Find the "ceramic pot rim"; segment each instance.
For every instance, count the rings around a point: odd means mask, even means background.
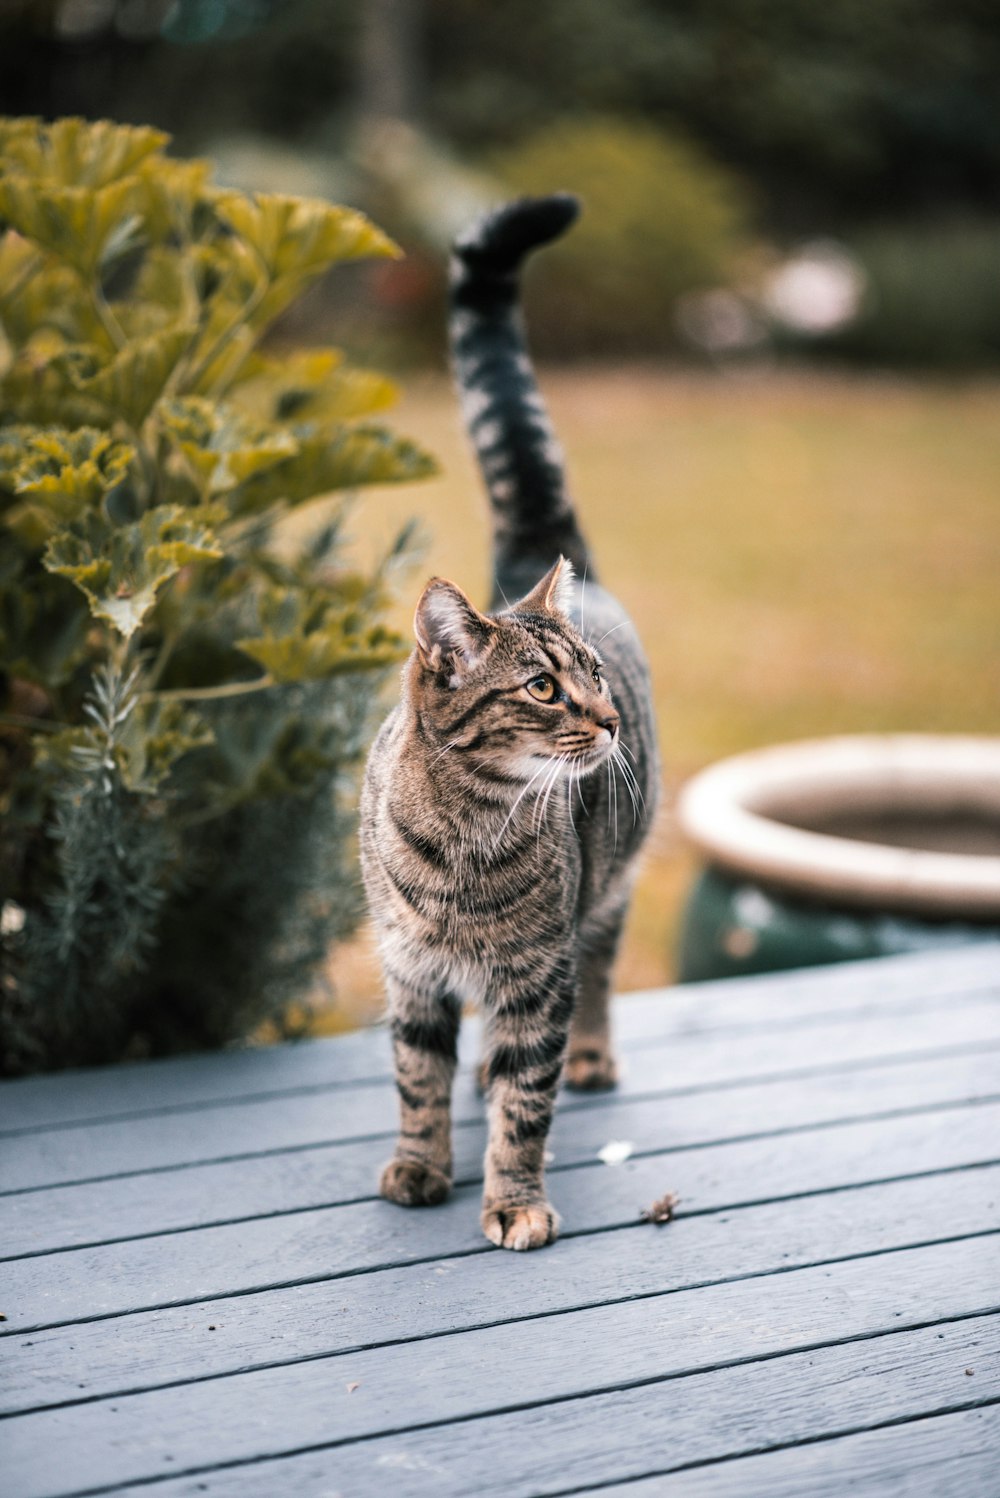
[[[950,918],[961,916],[986,919],[1000,917],[1000,856],[911,849],[808,830],[789,824],[841,811],[983,814],[1000,823],[1000,737],[948,735],[861,735],[802,741],[754,751],[719,762],[694,777],[683,789],[678,804],[679,821],[688,839],[716,865],[760,882],[828,901]]]

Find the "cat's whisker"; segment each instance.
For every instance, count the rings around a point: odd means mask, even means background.
[[[516,798],[508,814],[492,847],[491,851],[496,852],[503,838],[504,834],[525,794],[542,774],[546,773],[550,767],[551,761],[547,759],[539,769],[524,786]]]
[[[631,783],[633,789],[645,810],[645,800],[635,768],[620,757],[619,762],[627,778]],[[618,749],[623,751],[632,758],[631,752],[619,737]]]
[[[541,812],[537,825],[537,840],[540,844],[540,836],[546,820],[549,802],[553,790],[558,780],[559,773],[563,765],[568,759],[568,755],[562,754],[556,761],[552,771],[539,795],[539,801]]]
[[[574,836],[578,836],[573,815],[573,794],[574,786],[578,780],[578,776],[570,766],[567,783],[567,809],[571,826]]]
[[[455,748],[460,747],[460,741],[455,740],[448,743],[434,755],[432,763],[436,763],[442,756],[450,750]]]
[[[640,819],[639,805],[629,777],[630,773],[625,761],[617,753],[613,753],[610,757],[610,762],[616,770],[621,769],[625,787],[631,801],[633,809],[633,825],[637,825]]]
[[[625,619],[606,631],[598,641],[594,642],[594,649],[598,648],[603,642],[603,641],[630,622],[629,620]]]
[[[586,559],[581,582],[581,605],[580,628],[580,633],[586,640],[585,607],[586,609],[586,587],[589,564],[589,558]]]

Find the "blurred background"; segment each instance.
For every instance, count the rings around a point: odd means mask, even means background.
[[[364,208],[405,247],[402,262],[337,269],[277,330],[278,339],[340,343],[362,360],[399,373],[406,392],[397,422],[437,453],[443,473],[420,491],[371,493],[351,521],[360,549],[382,546],[411,514],[421,521],[424,557],[399,608],[404,621],[426,571],[446,573],[483,599],[489,573],[483,505],[446,378],[444,308],[446,244],[477,209],[515,191],[578,190],[587,213],[572,237],[533,266],[526,292],[532,342],[604,579],[629,605],[651,653],[669,801],[646,862],[619,974],[621,988],[655,986],[671,977],[677,914],[692,869],[670,817],[669,791],[712,759],[763,743],[835,732],[894,730],[1000,732],[1000,29],[992,0],[669,0],[190,0],[0,0],[0,111],[110,118],[168,129],[179,152],[212,157],[218,179],[238,187],[322,196]],[[376,967],[363,939],[333,957],[338,1026],[378,1005]]]

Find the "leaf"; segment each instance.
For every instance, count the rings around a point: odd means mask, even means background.
[[[300,445],[290,433],[252,420],[232,406],[191,396],[165,402],[160,412],[161,423],[212,495],[223,493],[296,454]]]
[[[334,349],[311,349],[295,353],[282,360],[258,359],[248,378],[241,380],[234,399],[262,419],[332,423],[352,420],[392,406],[398,398],[398,389],[392,381],[372,371],[355,369],[346,365],[341,351]]]
[[[58,336],[42,334],[20,353],[0,382],[0,402],[5,410],[20,423],[35,423],[42,427],[52,426],[101,428],[113,426],[113,420],[104,406],[80,393],[70,374],[85,370],[88,375],[101,367],[99,358],[86,364],[86,345],[77,345],[70,351]]]
[[[54,531],[94,508],[98,501],[123,482],[136,456],[134,447],[111,438],[106,432],[86,428],[73,432],[57,428],[42,430],[26,427],[0,429],[0,483],[15,496],[27,496],[8,509],[3,522],[28,545],[39,549]]]
[[[369,485],[406,482],[431,476],[438,470],[435,461],[412,441],[398,437],[383,427],[366,426],[354,428],[336,428],[329,432],[303,433],[298,437],[298,454],[244,483],[232,497],[235,514],[257,513],[280,500],[294,505],[323,494]]]
[[[57,332],[65,343],[106,343],[106,336],[89,300],[85,295],[75,272],[39,253],[36,248],[12,230],[0,243],[0,317],[6,337],[16,349],[21,349],[49,330]],[[39,261],[39,269],[25,282],[19,282],[18,276],[32,258]],[[20,250],[7,251],[7,246],[18,246]]]
[[[153,240],[158,242],[177,236],[184,242],[193,238],[195,214],[200,207],[211,202],[209,183],[213,165],[205,159],[176,160],[158,159],[144,163],[140,176],[142,185],[141,208],[146,233]]]
[[[401,250],[363,215],[355,210],[314,199],[271,194],[247,195],[225,191],[214,199],[218,216],[253,247],[270,278],[309,278],[319,274],[338,262],[371,256],[398,257]]]
[[[162,394],[175,369],[191,345],[195,330],[192,326],[173,326],[142,337],[133,337],[120,352],[110,357],[106,349],[94,344],[65,344],[53,337],[25,351],[3,382],[3,390],[16,410],[19,406],[40,417],[59,410],[64,401],[68,412],[77,412],[92,425],[112,426],[119,420],[138,430]]]
[[[63,187],[70,186],[100,188],[134,172],[140,164],[159,151],[169,142],[169,136],[151,127],[122,125],[107,120],[90,122],[72,116],[47,125],[36,119],[0,119],[0,166],[21,171],[40,183]]]
[[[237,641],[239,648],[264,667],[276,682],[297,682],[324,679],[343,673],[392,665],[407,652],[400,636],[381,625],[370,626],[364,622],[367,615],[351,603],[345,605],[333,590],[322,588],[271,588],[264,596],[261,606],[262,634]]]
[[[239,236],[233,242],[253,249],[258,277],[264,280],[242,312],[244,328],[256,337],[301,294],[309,283],[339,262],[370,256],[398,256],[399,248],[358,211],[319,200],[260,194],[250,197],[235,193],[219,193],[215,200],[216,213]]]
[[[0,308],[5,308],[8,300],[13,301],[7,289],[13,284],[20,283],[30,268],[37,260],[37,251],[21,236],[14,231],[8,231],[0,237]]]
[[[131,342],[104,368],[89,378],[73,382],[82,394],[103,404],[115,418],[123,420],[134,429],[139,428],[158,400],[178,363],[190,347],[195,330],[192,326],[180,326]]]
[[[122,768],[124,780],[129,789],[149,794],[160,790],[179,760],[192,751],[210,746],[216,738],[212,729],[194,709],[176,700],[159,700],[155,696],[140,701],[125,723],[120,739],[124,754]]]
[[[134,213],[138,192],[138,178],[127,178],[100,188],[85,186],[40,186],[37,180],[20,174],[0,176],[0,216],[25,237],[55,255],[86,279],[92,278],[101,262],[111,238]]]
[[[50,540],[43,561],[48,570],[71,579],[87,596],[92,613],[112,624],[128,640],[155,604],[158,589],[188,563],[221,558],[222,554],[211,531],[188,511],[172,506],[159,506],[131,525],[112,529],[103,517],[92,514]]]

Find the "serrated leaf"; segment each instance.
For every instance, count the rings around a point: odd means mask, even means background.
[[[106,343],[106,336],[89,300],[82,294],[78,276],[69,267],[54,263],[14,232],[9,232],[1,243],[22,246],[27,250],[29,258],[39,260],[39,269],[25,282],[20,282],[13,268],[18,262],[23,269],[26,263],[23,253],[14,252],[4,270],[4,257],[0,253],[0,316],[6,336],[16,350],[35,342],[43,332],[54,331],[66,343]],[[12,288],[12,295],[5,294],[8,287]]]
[[[314,199],[272,194],[245,195],[231,192],[219,194],[215,201],[217,213],[233,230],[251,245],[271,278],[313,277],[339,262],[371,256],[399,256],[399,247],[363,215],[355,210]]]
[[[89,122],[77,117],[67,117],[46,125],[38,119],[0,119],[0,166],[30,174],[37,182],[60,186],[103,187],[135,171],[137,167],[169,142],[169,136],[151,127],[124,125],[105,120]]]
[[[175,160],[167,158],[146,163],[139,173],[143,189],[141,204],[144,225],[149,238],[158,242],[176,235],[185,240],[192,238],[195,213],[201,205],[210,202],[209,185],[212,169],[211,163],[203,159]]]
[[[14,173],[0,177],[0,216],[26,238],[55,255],[87,280],[93,276],[101,262],[111,237],[133,213],[139,184],[136,178],[127,178],[100,188],[88,187],[40,186],[36,179]]]
[[[214,731],[194,709],[176,700],[159,700],[155,696],[140,701],[127,719],[120,736],[123,753],[122,772],[126,784],[131,790],[152,793],[160,789],[179,760],[192,751],[210,746],[214,741]]]
[[[334,349],[311,349],[295,353],[282,360],[258,359],[247,378],[241,380],[233,398],[262,419],[330,424],[356,419],[390,407],[398,398],[398,389],[392,381],[377,373],[347,366],[341,351]]]
[[[245,514],[260,511],[281,500],[293,505],[323,494],[370,485],[406,482],[429,477],[437,472],[437,465],[429,454],[408,439],[398,437],[383,427],[336,428],[331,432],[299,434],[299,453],[243,484],[231,497],[235,514]]]
[[[102,404],[119,419],[123,419],[134,429],[140,427],[159,398],[178,363],[190,347],[195,330],[190,326],[180,326],[130,342],[112,361],[91,377],[74,381],[81,394]]]
[[[30,243],[14,231],[10,230],[0,235],[0,309],[4,308],[10,299],[8,288],[15,284],[20,285],[29,269],[38,261],[38,253]]]
[[[232,406],[208,401],[199,397],[186,397],[164,402],[159,416],[165,429],[212,494],[222,494],[298,452],[298,443],[290,433],[254,421]]]
[[[324,679],[347,672],[390,665],[399,660],[405,651],[400,636],[381,625],[367,625],[365,612],[330,588],[316,587],[272,587],[265,592],[260,602],[261,633],[237,641],[238,647],[264,667],[276,682],[286,683]]]
[[[111,528],[104,517],[92,514],[50,540],[43,559],[46,569],[71,579],[86,595],[93,613],[111,624],[128,640],[154,605],[158,590],[187,563],[217,559],[223,555],[210,529],[177,506],[161,506],[146,513],[140,521],[125,527]]]
[[[43,427],[58,425],[78,427],[106,428],[113,425],[113,418],[103,405],[82,395],[69,378],[66,364],[60,356],[48,357],[37,353],[35,349],[24,349],[0,381],[0,405],[18,422],[33,422]]]
[[[94,507],[100,499],[124,480],[135,457],[135,449],[99,430],[85,429],[73,432],[57,428],[47,430],[21,427],[0,429],[0,484],[20,500],[7,508],[3,523],[30,547],[40,548],[53,533]]]

